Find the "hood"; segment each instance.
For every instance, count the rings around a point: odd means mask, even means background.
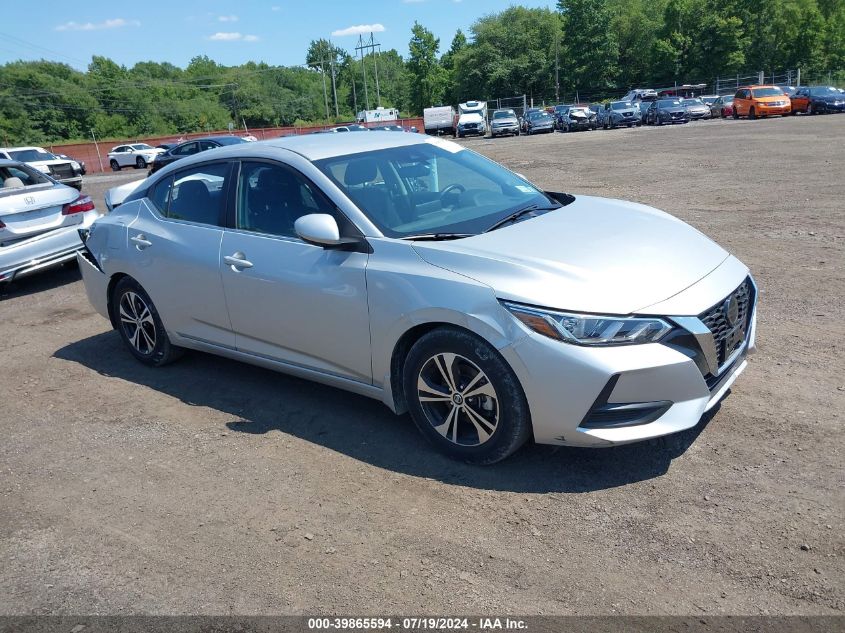
[[[493,119],[492,122],[493,125],[502,124],[517,124],[518,122],[517,118],[513,116],[507,117],[501,117]]]
[[[459,118],[459,123],[468,123],[479,122],[484,121],[480,113],[474,112],[469,113],[461,114]]]
[[[414,249],[428,263],[474,279],[491,287],[499,298],[533,305],[587,313],[630,314],[670,298],[700,280],[720,265],[729,256],[726,251],[691,226],[661,211],[636,203],[579,195],[572,203],[552,212],[473,237],[448,242],[414,242]]]

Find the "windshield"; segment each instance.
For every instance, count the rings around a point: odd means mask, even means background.
[[[755,98],[765,97],[780,96],[784,96],[783,92],[780,88],[774,87],[769,87],[767,88],[760,88],[752,89],[752,96]]]
[[[513,110],[509,110],[505,111],[495,111],[493,114],[493,119],[510,118],[515,118],[515,114]]]
[[[529,114],[529,119],[534,120],[541,120],[551,118],[549,114],[545,112],[533,112]]]
[[[31,162],[55,160],[55,156],[52,154],[40,149],[29,149],[25,150],[9,151],[10,158],[23,162]]]
[[[669,99],[665,100],[661,100],[657,103],[659,108],[667,108],[681,106],[681,102],[676,99]]]
[[[812,87],[809,92],[813,96],[835,96],[839,97],[843,94],[839,90],[833,87]]]
[[[315,161],[315,165],[333,181],[386,236],[398,238],[422,234],[443,233],[478,234],[515,211],[535,204],[545,208],[561,206],[528,182],[496,163],[469,150],[455,149],[453,145],[428,142],[409,146],[383,149]]]
[[[697,98],[693,99],[685,99],[683,103],[688,106],[703,105],[704,105],[703,101],[700,99]]]
[[[147,144],[141,143],[139,144],[133,144],[131,147],[136,150],[149,150],[154,149],[154,148]]]
[[[588,113],[588,109],[584,107],[580,107],[576,108],[573,108],[569,110],[570,115],[573,114],[578,114],[587,115]]]
[[[620,101],[620,102],[611,102],[611,108],[615,110],[631,109],[633,106],[631,102],[625,102]]]

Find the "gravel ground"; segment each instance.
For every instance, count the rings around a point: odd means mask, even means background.
[[[369,613],[652,614],[835,614],[845,607],[843,440],[845,308],[845,116],[801,117],[774,120],[701,122],[675,128],[650,128],[464,142],[548,188],[636,200],[674,213],[717,240],[751,267],[760,285],[758,352],[724,403],[695,429],[659,442],[600,450],[530,447],[496,467],[474,468],[446,460],[427,447],[407,417],[396,418],[379,402],[196,352],[162,370],[137,364],[89,304],[74,266],[52,271],[0,290],[0,435],[0,614],[80,613],[233,614]],[[144,174],[131,172],[89,178],[85,186],[101,205],[104,189]]]

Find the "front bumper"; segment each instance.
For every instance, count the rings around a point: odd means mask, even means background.
[[[760,103],[757,109],[758,113],[763,116],[770,115],[776,115],[789,114],[791,111],[791,105],[777,106],[770,106],[764,103]]]
[[[705,413],[721,400],[747,365],[746,357],[756,349],[756,303],[751,303],[745,338],[715,376],[704,372],[694,350],[660,343],[612,347],[582,347],[556,341],[533,332],[501,351],[519,378],[530,406],[535,442],[547,444],[602,447],[628,443],[667,435],[694,427]],[[717,303],[742,282],[742,276],[730,290],[715,298],[702,293],[701,305]]]
[[[82,246],[78,233],[79,229],[88,228],[99,215],[97,211],[93,210],[82,214],[82,221],[78,224],[47,233],[0,248],[0,282],[7,282],[71,260]]]
[[[495,126],[491,128],[491,135],[494,136],[505,134],[517,134],[519,131],[519,125],[515,123],[507,126]]]

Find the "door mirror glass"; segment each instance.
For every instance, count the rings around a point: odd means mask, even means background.
[[[300,238],[309,243],[326,246],[329,245],[337,245],[343,243],[340,233],[338,225],[334,217],[328,214],[313,213],[299,217],[295,222],[294,227],[297,234]]]

